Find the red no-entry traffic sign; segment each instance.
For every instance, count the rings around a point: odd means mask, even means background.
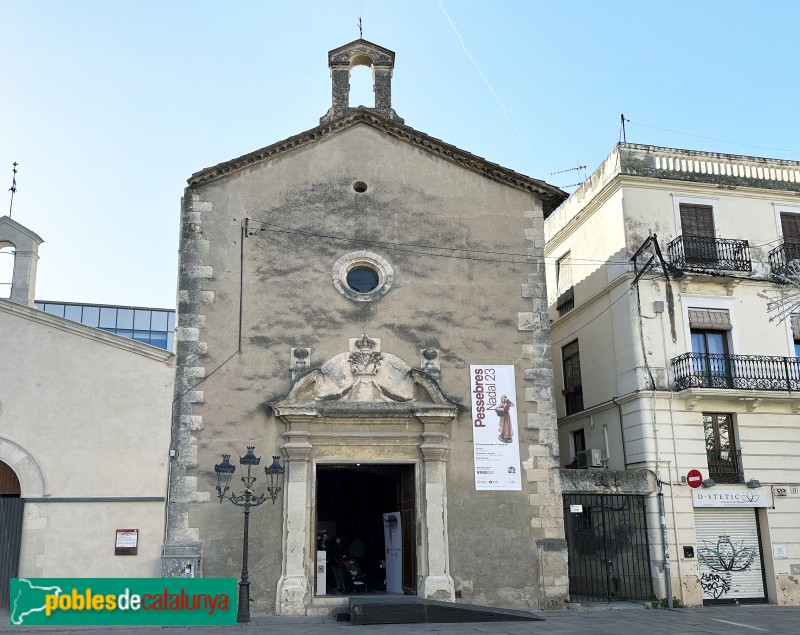
[[[697,488],[701,486],[702,482],[702,475],[700,471],[696,469],[693,469],[688,472],[687,477],[687,482],[691,488]]]

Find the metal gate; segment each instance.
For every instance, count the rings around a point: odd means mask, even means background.
[[[638,599],[650,599],[652,595],[652,585],[647,532],[644,496],[629,495],[568,494],[563,496],[566,539],[568,544],[570,594],[572,601],[618,601]]]
[[[22,529],[24,499],[17,496],[0,495],[0,608],[8,608],[9,604],[10,578],[17,577]]]

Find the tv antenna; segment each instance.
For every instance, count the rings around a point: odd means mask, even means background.
[[[580,185],[585,181],[587,177],[586,172],[586,165],[579,165],[575,167],[550,173],[551,176],[575,171],[578,172],[583,171],[583,181],[573,184],[561,186],[559,187],[565,188],[576,187]]]
[[[626,128],[625,123],[631,123],[629,119],[625,118],[624,113],[620,115],[620,125],[621,123],[620,132],[620,142],[627,143],[626,134]]]

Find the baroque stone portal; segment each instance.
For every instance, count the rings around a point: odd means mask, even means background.
[[[278,584],[276,614],[302,615],[311,601],[315,567],[314,535],[311,529],[315,526],[315,482],[317,465],[367,462],[415,465],[415,526],[419,528],[416,557],[416,591],[421,597],[453,601],[454,585],[449,572],[449,553],[446,514],[447,488],[445,463],[449,452],[447,427],[456,416],[461,406],[446,397],[435,380],[426,371],[412,368],[398,356],[381,351],[380,340],[365,335],[350,339],[348,350],[333,357],[319,368],[309,370],[298,377],[288,394],[269,404],[276,416],[287,425],[282,448],[287,461],[283,527],[285,537],[281,577]]]

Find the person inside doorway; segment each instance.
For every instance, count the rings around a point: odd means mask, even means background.
[[[329,551],[329,541],[327,531],[323,530],[322,532],[317,534],[317,551]]]

